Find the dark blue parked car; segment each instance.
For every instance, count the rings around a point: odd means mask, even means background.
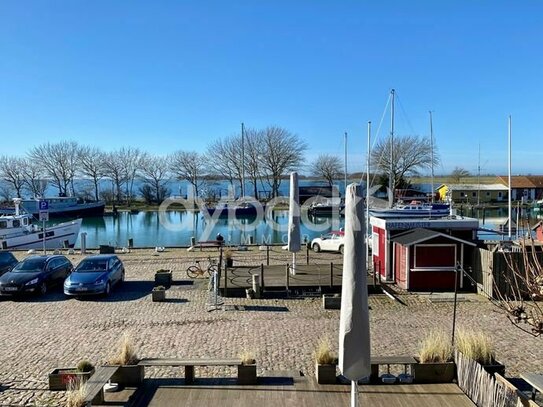
[[[14,267],[11,271],[4,274],[0,277],[0,294],[11,294],[34,293],[45,294],[50,287],[61,284],[71,272],[73,268],[72,264],[65,256],[59,255],[42,255],[28,257],[23,260]]]
[[[68,278],[64,281],[64,294],[71,296],[78,296],[94,294],[101,294],[108,295],[113,286],[124,281],[125,275],[125,270],[122,261],[115,255],[93,255],[87,257],[80,262]]]

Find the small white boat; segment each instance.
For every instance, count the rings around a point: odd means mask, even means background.
[[[32,214],[21,214],[19,210],[20,200],[15,198],[15,215],[0,216],[0,250],[35,249],[42,249],[45,241],[45,249],[51,249],[66,248],[74,246],[78,236],[82,221],[82,219],[77,219],[73,221],[61,223],[46,228],[44,237],[44,231],[40,226],[32,224]]]

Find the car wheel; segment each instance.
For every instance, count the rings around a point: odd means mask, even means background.
[[[321,249],[319,245],[320,244],[315,243],[313,246],[313,250],[315,253],[319,253]]]
[[[105,296],[108,296],[109,295],[111,290],[111,285],[109,281],[106,285],[104,293]]]
[[[343,256],[344,252],[344,247],[342,244],[339,248],[339,251]]]
[[[41,295],[45,295],[47,292],[47,285],[45,281],[43,282],[42,282],[40,286],[39,291]]]

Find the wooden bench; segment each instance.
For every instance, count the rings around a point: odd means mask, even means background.
[[[158,367],[162,366],[183,367],[185,368],[185,384],[192,384],[194,381],[194,366],[233,366],[238,367],[238,380],[239,378],[239,368],[242,364],[241,359],[234,358],[232,359],[191,359],[148,358],[140,360],[139,365],[147,367]]]
[[[407,366],[411,367],[413,364],[417,363],[413,356],[383,356],[381,357],[371,357],[371,375],[370,380],[374,381],[378,379],[379,375],[379,366],[383,365],[387,365],[387,373],[390,373],[390,365],[404,365],[404,373],[407,373]]]
[[[104,400],[104,396],[103,389],[104,385],[108,383],[112,376],[117,372],[118,366],[99,366],[96,370],[86,383],[87,387],[88,394],[84,401],[85,406],[91,406],[92,403],[99,404],[103,404]]]
[[[222,246],[224,246],[224,241],[222,242],[215,240],[211,240],[213,241],[201,241],[192,246],[192,248],[200,248],[200,252],[201,251],[205,248],[215,248],[219,249]]]

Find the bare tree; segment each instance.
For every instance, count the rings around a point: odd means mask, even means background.
[[[452,171],[450,176],[456,183],[460,182],[462,178],[465,178],[470,176],[470,172],[464,168],[456,166],[453,171]]]
[[[120,163],[124,169],[124,177],[126,180],[125,187],[126,185],[126,194],[127,200],[128,205],[130,205],[133,193],[133,188],[134,182],[138,175],[138,171],[141,169],[142,161],[144,155],[140,149],[130,147],[126,148],[122,147],[118,152],[117,157]]]
[[[287,130],[276,126],[270,126],[263,131],[262,136],[263,147],[262,164],[262,170],[267,182],[271,188],[273,197],[277,197],[282,178],[286,173],[299,167],[303,161],[303,152],[307,149],[307,145],[296,135],[291,133]]]
[[[21,198],[21,194],[25,183],[24,180],[24,170],[25,164],[24,159],[16,157],[2,156],[0,159],[0,176],[2,180],[3,180],[12,187],[16,194],[16,197]]]
[[[543,298],[543,270],[541,249],[534,242],[533,237],[519,242],[520,246],[520,252],[502,252],[508,268],[498,278],[503,281],[499,285],[494,278],[495,303],[506,312],[509,319],[515,326],[532,335],[539,336],[543,334],[543,306],[540,302]]]
[[[44,197],[48,182],[46,178],[42,167],[36,162],[30,159],[25,159],[24,174],[25,188],[30,192],[33,197]]]
[[[29,158],[43,167],[50,178],[52,183],[59,191],[59,195],[64,196],[68,196],[69,186],[73,195],[74,187],[73,182],[78,166],[79,147],[77,143],[73,141],[62,141],[57,143],[48,143],[32,148],[29,153]]]
[[[105,154],[103,163],[104,161],[105,176],[111,179],[113,186],[113,193],[117,202],[120,202],[122,199],[122,189],[127,181],[126,175],[126,171],[122,162],[119,151],[116,151]]]
[[[389,177],[392,176],[393,190],[406,181],[408,177],[418,175],[420,170],[431,168],[432,164],[437,165],[439,162],[439,158],[434,146],[433,156],[432,153],[432,144],[429,138],[414,136],[394,137],[394,144],[392,150],[392,162],[391,159],[391,141],[390,137],[379,141],[373,149],[371,153],[371,159],[374,164],[374,168]],[[434,158],[432,163],[432,155]]]
[[[171,155],[171,171],[174,176],[179,179],[188,181],[194,188],[195,197],[199,197],[199,189],[203,181],[203,177],[205,169],[205,161],[203,156],[197,152],[177,151]],[[216,157],[216,159],[221,159],[221,157]]]
[[[255,198],[258,199],[258,181],[262,182],[262,164],[264,152],[263,132],[255,129],[245,129],[245,162],[246,172],[253,186],[253,193]]]
[[[333,181],[339,178],[339,177],[342,172],[342,164],[341,159],[337,156],[329,154],[320,154],[317,158],[311,165],[311,171],[313,175],[325,179],[331,187],[333,185]]]
[[[205,156],[206,166],[210,173],[212,175],[221,177],[225,179],[233,186],[236,178],[236,172],[229,159],[228,147],[226,139],[218,139],[208,146]]]
[[[170,157],[161,157],[145,155],[142,159],[141,171],[143,180],[144,178],[146,185],[150,186],[157,203],[162,202],[165,198],[166,189],[165,185],[168,179],[170,172]]]
[[[92,180],[94,188],[94,198],[97,202],[99,199],[99,181],[105,176],[105,166],[104,162],[105,156],[101,150],[95,147],[85,146],[82,146],[79,151],[80,171],[83,176],[87,176]]]

